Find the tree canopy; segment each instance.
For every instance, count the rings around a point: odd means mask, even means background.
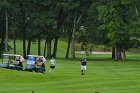
[[[14,40],[14,49],[16,54],[16,39],[20,39],[23,40],[23,54],[25,58],[27,54],[30,54],[31,42],[34,40],[38,40],[38,54],[41,54],[40,48],[44,48],[44,57],[47,49],[47,58],[52,56],[56,57],[57,51],[57,43],[60,38],[64,38],[68,39],[68,46],[66,56],[68,58],[70,48],[72,53],[71,58],[75,58],[74,50],[75,51],[74,47],[75,41],[80,42],[85,46],[91,45],[96,43],[97,44],[101,44],[111,46],[114,48],[114,52],[115,57],[112,57],[116,60],[122,59],[121,54],[122,50],[125,55],[125,50],[129,48],[128,46],[132,40],[136,40],[140,43],[140,17],[139,13],[140,9],[140,0],[82,0],[78,1],[72,0],[0,0],[0,14],[1,12],[0,19],[0,36],[1,40],[0,47],[0,52],[2,53],[6,46],[3,45],[6,43],[4,39],[6,35],[6,14],[7,12],[8,32],[8,37]],[[42,39],[46,40],[44,47],[40,46],[41,40]],[[28,41],[28,47],[26,50],[26,41]],[[54,40],[53,50],[52,48],[52,40]],[[70,47],[71,44],[71,49]]]

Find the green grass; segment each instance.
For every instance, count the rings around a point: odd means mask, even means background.
[[[37,93],[95,93],[93,92],[98,91],[101,93],[140,93],[140,72],[139,74],[140,68],[140,55],[130,54],[126,55],[129,59],[125,62],[122,61],[118,62],[109,59],[111,55],[91,55],[87,56],[88,61],[86,75],[80,75],[80,63],[79,61],[82,56],[83,55],[78,55],[77,54],[78,58],[73,60],[70,59],[66,60],[62,58],[57,58],[56,61],[57,61],[56,68],[54,73],[49,73],[49,60],[47,59],[46,65],[47,69],[46,74],[27,72],[21,71],[17,71],[5,69],[0,68],[0,93],[29,93],[33,90]]]
[[[76,54],[76,59],[64,59],[67,46],[67,43],[59,40],[58,47],[57,57],[56,62],[57,60],[56,68],[54,73],[49,73],[49,59],[47,59],[46,66],[46,74],[28,72],[11,70],[0,68],[0,93],[30,93],[35,90],[35,93],[95,93],[93,92],[98,91],[101,93],[140,93],[140,73],[139,75],[140,67],[140,54],[131,54],[127,53],[127,61],[119,61],[119,62],[111,60],[111,55],[106,55],[102,54],[98,55],[96,54],[87,56],[87,62],[88,60],[86,75],[84,75],[84,76],[80,74],[80,61],[79,61],[84,55],[80,54]],[[22,56],[22,41],[18,40],[17,43],[17,54],[21,54]],[[31,54],[37,54],[37,44],[33,44],[32,43]],[[44,42],[42,40],[41,45],[41,52],[43,56]],[[12,46],[12,40],[8,43]],[[8,52],[13,54],[13,51]]]
[[[65,55],[67,47],[67,43],[63,41],[58,41],[58,48],[57,57],[65,57]],[[16,40],[16,48],[17,54],[23,55],[23,47],[22,49],[23,45],[21,40]],[[30,50],[31,53],[29,54],[37,55],[38,53],[38,43],[36,42],[37,43],[32,43],[31,46],[31,52]],[[44,52],[45,40],[42,40],[41,43],[41,54],[42,56]],[[13,48],[13,41],[11,40],[7,43]],[[8,53],[13,53],[13,50],[9,50],[11,51],[8,51]],[[53,51],[53,41],[52,43],[52,53]],[[26,45],[27,47],[27,42]],[[47,50],[46,53],[47,55]]]

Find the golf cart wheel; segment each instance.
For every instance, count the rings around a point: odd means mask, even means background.
[[[40,73],[45,74],[45,70],[41,70],[43,71]]]
[[[31,72],[36,72],[35,69],[32,69]]]

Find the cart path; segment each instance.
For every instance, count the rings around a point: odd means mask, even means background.
[[[102,52],[94,51],[90,54],[112,54],[112,52]],[[76,51],[76,53],[84,54],[86,52],[84,51]]]

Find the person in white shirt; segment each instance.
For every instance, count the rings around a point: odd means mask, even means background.
[[[54,70],[56,62],[54,58],[52,56],[52,59],[50,61],[50,72],[54,72]]]

